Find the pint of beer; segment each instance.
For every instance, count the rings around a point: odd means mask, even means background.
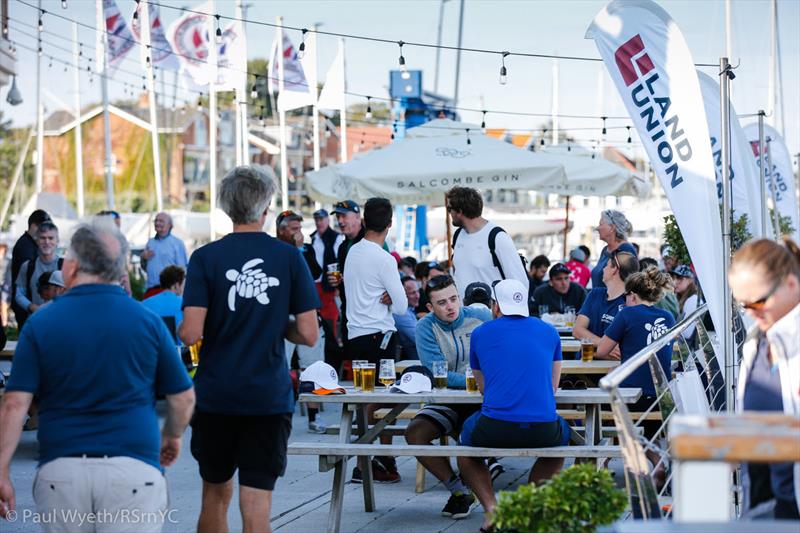
[[[476,378],[473,373],[471,368],[467,367],[465,371],[466,385],[466,391],[469,393],[475,393],[479,391]]]
[[[191,361],[194,366],[197,366],[199,363],[199,357],[200,351],[202,344],[202,339],[197,341],[197,342],[190,346],[190,351]]]
[[[447,361],[434,361],[432,365],[434,378],[434,388],[440,390],[447,389]]]
[[[374,392],[375,388],[376,369],[376,365],[373,363],[366,363],[362,365],[361,372],[361,386],[363,392]]]
[[[354,385],[354,390],[358,391],[362,389],[362,371],[363,365],[369,361],[363,360],[352,360],[352,366]]]
[[[592,340],[588,338],[581,339],[581,362],[591,362],[593,359],[595,354],[596,348]]]
[[[329,275],[335,278],[336,282],[341,282],[342,276],[341,272],[337,269],[339,268],[337,263],[331,263],[326,266],[328,275]]]

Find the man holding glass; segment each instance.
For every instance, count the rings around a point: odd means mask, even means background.
[[[455,282],[450,275],[439,275],[430,279],[425,287],[429,302],[427,306],[430,313],[417,323],[416,334],[417,350],[423,364],[434,372],[434,382],[438,374],[443,375],[449,388],[464,389],[466,385],[465,372],[469,365],[470,338],[473,330],[485,322],[491,320],[491,313],[488,308],[463,307]],[[449,405],[426,405],[413,419],[406,430],[405,439],[410,444],[429,444],[447,434],[457,439],[463,422],[480,407],[475,404],[453,404]],[[474,498],[453,470],[449,460],[443,457],[417,457],[418,461],[450,490],[451,495],[441,514],[457,519],[468,516],[474,503]]]

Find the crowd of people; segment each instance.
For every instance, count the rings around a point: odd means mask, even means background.
[[[621,211],[603,210],[596,230],[605,245],[593,266],[589,247],[575,247],[561,263],[537,255],[527,268],[510,235],[483,216],[482,195],[475,189],[454,186],[446,195],[446,206],[454,226],[451,261],[421,261],[393,253],[388,240],[394,209],[388,199],[344,200],[312,214],[315,229],[307,243],[302,231],[303,215],[290,210],[276,214],[274,238],[263,231],[276,185],[255,167],[236,167],[227,174],[219,186],[219,205],[233,221],[233,232],[188,254],[184,243],[172,233],[172,220],[166,212],[155,216],[155,234],[140,257],[146,261],[147,290],[141,303],[130,297],[127,267],[129,252],[115,212],[104,212],[76,230],[62,259],[57,256],[58,229],[44,211],[35,211],[14,248],[10,268],[12,308],[21,332],[0,412],[0,516],[14,508],[15,497],[8,470],[24,424],[38,412],[40,463],[33,494],[39,509],[133,508],[156,511],[168,505],[163,470],[178,459],[183,431],[191,423],[191,448],[203,486],[198,532],[224,532],[237,472],[243,527],[250,531],[268,530],[273,489],[284,472],[300,372],[323,360],[348,377],[352,361],[419,360],[423,374],[445,366],[447,388],[464,389],[470,370],[484,399],[483,404],[427,404],[411,420],[403,437],[409,444],[430,445],[447,435],[465,446],[533,448],[566,445],[571,430],[554,407],[563,357],[555,317],[573,317],[572,335],[595,344],[598,358],[626,361],[702,304],[702,293],[691,266],[677,264],[666,248],[659,259],[643,257],[628,239],[633,227]],[[798,411],[797,391],[800,387],[800,252],[793,242],[754,241],[736,253],[730,275],[734,296],[756,320],[757,330],[747,341],[738,391],[744,409]],[[445,457],[420,457],[419,462],[451,492],[441,514],[456,519],[465,518],[479,501],[489,519],[496,502],[492,482],[504,467],[495,459],[457,458],[458,472]],[[772,480],[753,500],[755,505],[774,496],[784,516],[796,516],[796,464],[750,469],[753,478]],[[622,383],[642,390],[641,408],[651,405],[657,396],[650,370],[643,366]],[[368,464],[376,483],[395,483],[401,479],[393,457],[376,457]],[[561,469],[564,460],[539,458],[530,471],[529,482],[542,483]],[[308,404],[308,431],[326,433],[316,404]],[[159,430],[154,405],[158,396],[167,399],[166,424]],[[672,349],[657,354],[666,377],[670,377]],[[199,349],[197,361],[182,360],[175,346]],[[351,479],[359,483],[364,473],[356,466]],[[92,493],[110,486],[98,503]]]

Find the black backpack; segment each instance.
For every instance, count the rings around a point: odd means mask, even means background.
[[[496,239],[498,234],[505,231],[504,229],[498,226],[494,226],[490,231],[488,239],[488,245],[493,264],[499,271],[502,279],[506,279],[505,275],[495,250],[496,248]],[[458,228],[453,235],[452,248],[454,250],[456,245],[457,239],[463,228]],[[523,270],[527,273],[527,260],[520,254],[519,256],[523,266]]]

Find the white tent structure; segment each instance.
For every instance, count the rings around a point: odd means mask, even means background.
[[[376,149],[353,161],[325,167],[318,171],[306,174],[310,195],[318,201],[332,203],[345,199],[362,202],[371,197],[385,197],[399,204],[442,204],[445,192],[457,185],[473,187],[479,189],[507,189],[530,190],[567,196],[646,195],[649,189],[643,180],[625,168],[605,160],[567,153],[535,152],[523,150],[503,141],[483,135],[479,126],[441,118],[407,131],[407,137],[381,149]]]

